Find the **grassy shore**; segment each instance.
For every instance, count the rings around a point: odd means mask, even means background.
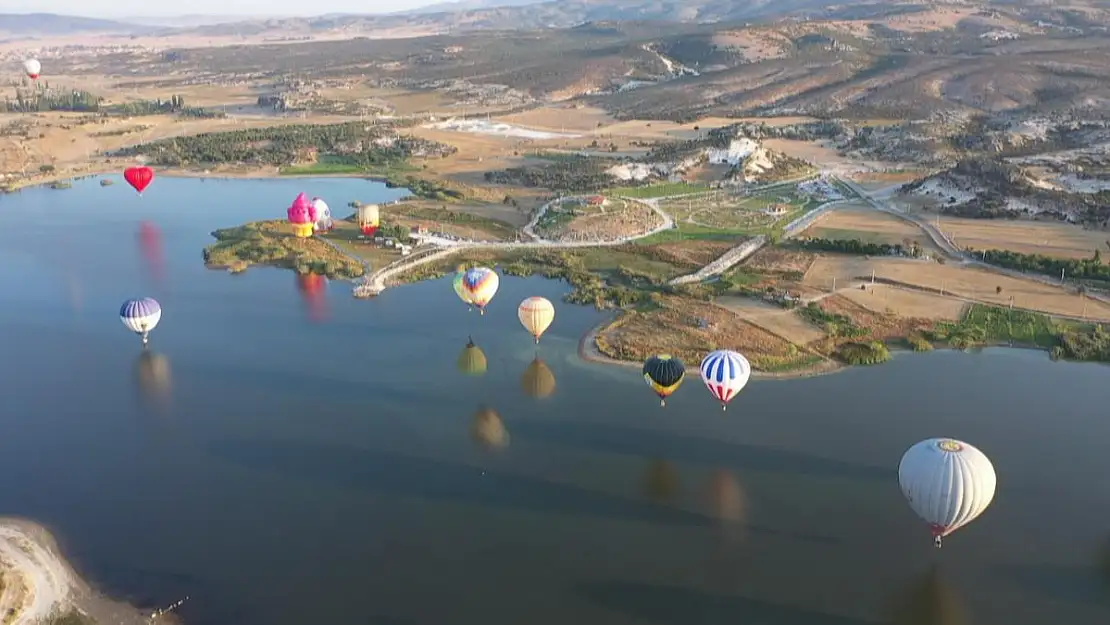
[[[209,267],[223,269],[233,272],[240,272],[255,264],[259,264],[293,269],[300,273],[317,273],[333,278],[354,278],[362,276],[365,272],[364,264],[323,241],[316,238],[298,238],[293,233],[291,225],[284,221],[271,220],[249,223],[242,226],[217,230],[211,234],[218,240],[204,249],[204,261]]]

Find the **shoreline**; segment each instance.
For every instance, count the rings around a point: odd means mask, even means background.
[[[84,616],[99,624],[142,625],[156,622],[170,622],[159,617],[158,621],[149,612],[123,602],[111,600],[97,592],[79,576],[62,554],[55,538],[46,527],[28,519],[13,517],[0,517],[0,571],[3,575],[3,587],[0,591],[0,609],[5,610],[5,623],[12,625],[36,625],[47,622],[52,617],[74,612]]]

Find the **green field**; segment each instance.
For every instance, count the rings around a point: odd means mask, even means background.
[[[655,184],[639,187],[620,187],[607,190],[603,195],[612,196],[619,196],[640,199],[649,199],[673,196],[694,194],[707,192],[711,189],[706,184],[678,182],[680,183],[665,183]]]
[[[726,239],[742,236],[771,235],[781,231],[782,227],[820,205],[821,201],[796,192],[789,185],[770,190],[764,190],[756,195],[746,196],[728,193],[723,191],[693,198],[668,200],[662,203],[661,208],[673,216],[678,225],[678,229],[662,233],[652,238],[652,242],[669,241],[688,239]],[[783,204],[787,206],[787,213],[778,216],[765,214],[764,209],[773,204]]]

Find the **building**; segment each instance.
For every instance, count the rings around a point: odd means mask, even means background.
[[[427,235],[429,231],[427,227],[422,225],[418,225],[420,226],[415,226],[410,229],[411,235]]]
[[[402,244],[397,246],[398,247],[402,256],[406,256],[412,253],[412,246],[410,245]]]
[[[586,205],[593,207],[602,207],[607,204],[607,200],[604,196],[598,195],[586,197]]]
[[[785,204],[777,203],[768,206],[763,210],[766,215],[777,217],[785,216],[789,211],[789,206]]]

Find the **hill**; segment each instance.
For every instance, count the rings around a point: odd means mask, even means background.
[[[20,36],[37,35],[68,35],[88,33],[109,33],[132,34],[148,33],[153,31],[152,27],[124,22],[91,18],[45,13],[20,14],[0,13],[0,34]]]

